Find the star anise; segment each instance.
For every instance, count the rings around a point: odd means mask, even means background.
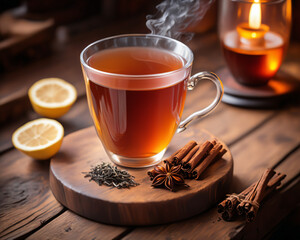
[[[161,166],[157,166],[154,168],[154,172],[158,174],[154,178],[152,184],[153,187],[164,187],[171,191],[174,191],[176,186],[180,186],[179,185],[188,187],[189,186],[184,183],[184,178],[181,174],[181,165],[173,166],[168,162],[166,162],[166,167]]]

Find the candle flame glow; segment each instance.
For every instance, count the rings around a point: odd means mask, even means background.
[[[249,26],[254,29],[259,29],[261,25],[261,3],[260,5],[259,0],[254,0],[254,2],[251,6],[249,16]]]

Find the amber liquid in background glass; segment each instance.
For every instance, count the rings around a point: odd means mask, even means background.
[[[112,83],[108,86],[102,86],[94,81],[88,80],[90,103],[95,124],[98,134],[107,150],[118,155],[126,157],[140,158],[149,157],[159,153],[166,148],[178,126],[183,109],[186,95],[186,79],[174,79],[175,84],[160,88],[159,84],[153,89],[146,88],[143,91],[143,87],[138,90],[134,90],[134,82],[130,82],[128,89],[120,89]],[[151,74],[164,73],[182,68],[183,64],[182,58],[166,51],[144,47],[126,47],[101,51],[91,56],[88,60],[88,64],[93,68],[107,72],[113,73],[133,75]],[[97,79],[99,83],[102,79]]]
[[[275,76],[282,62],[284,54],[285,47],[284,43],[282,39],[279,35],[271,33],[267,33],[267,40],[263,46],[248,46],[245,49],[241,43],[240,45],[237,35],[230,34],[226,35],[222,45],[223,52],[227,65],[235,79],[242,84],[256,86],[263,85],[267,83],[271,78]]]

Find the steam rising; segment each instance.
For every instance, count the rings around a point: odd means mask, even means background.
[[[154,15],[148,15],[146,25],[150,30],[152,34],[154,34],[166,36],[180,40],[188,41],[192,39],[193,33],[182,32],[189,26],[201,20],[210,6],[215,0],[166,0],[156,6],[158,12]]]

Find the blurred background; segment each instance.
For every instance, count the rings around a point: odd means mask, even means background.
[[[139,19],[131,23],[135,26],[119,29],[125,32],[149,32],[145,25],[147,15],[156,13],[155,6],[162,1],[156,0],[149,1],[147,0],[50,0],[46,1],[32,0],[0,0],[0,72],[9,71],[13,70],[17,67],[44,57],[50,55],[52,50],[57,50],[67,44],[70,39],[76,35],[83,34],[95,29],[100,31],[113,23],[127,21],[131,19]],[[216,31],[218,1],[215,1],[202,20],[189,27],[185,30],[197,33],[203,33],[209,31]],[[300,15],[298,14],[300,10],[300,1],[293,0],[293,18],[292,41],[299,41],[300,37]]]
[[[20,116],[26,114],[31,107],[27,96],[27,92],[30,86],[39,79],[51,77],[62,78],[76,86],[79,97],[85,97],[85,91],[79,59],[80,52],[89,44],[99,39],[114,35],[129,33],[151,33],[146,26],[146,19],[147,15],[157,16],[157,6],[162,0],[50,0],[46,1],[32,0],[0,0],[0,123],[6,122],[10,119],[14,120]],[[185,43],[194,51],[195,58],[193,72],[205,70],[215,71],[225,65],[220,48],[217,30],[219,1],[215,0],[202,19],[188,26],[180,31],[195,33],[192,40]],[[287,55],[282,65],[283,69],[298,79],[299,69],[300,15],[300,1],[292,0],[293,19],[291,39]]]
[[[156,5],[155,1],[131,0],[51,0],[47,1],[31,0],[0,0],[0,71],[7,71],[15,69],[16,67],[46,56],[51,53],[52,50],[56,50],[66,44],[73,37],[79,34],[83,34],[93,29],[99,30],[108,24],[115,21],[120,21],[140,15],[145,15]]]
[[[0,152],[6,152],[13,147],[10,140],[13,131],[26,122],[39,117],[32,109],[27,94],[29,87],[39,79],[54,77],[61,78],[73,84],[78,92],[77,104],[67,115],[60,119],[64,126],[66,134],[93,124],[88,112],[85,94],[85,90],[79,58],[80,52],[89,44],[102,38],[118,34],[133,33],[149,33],[146,24],[146,15],[155,15],[157,11],[156,7],[162,0],[49,0],[45,1],[35,0],[0,0],[0,129],[1,133],[0,144]],[[218,12],[219,0],[215,0],[213,4],[201,20],[187,27],[183,31],[196,33],[191,41],[186,44],[194,51],[195,58],[193,72],[205,70],[214,71],[225,66],[225,62],[222,56],[217,32]],[[300,0],[292,0],[292,27],[290,45],[281,68],[299,80],[300,66]],[[258,111],[250,113],[232,108],[230,113],[234,113],[232,118],[228,117],[228,125],[236,116],[240,117],[240,111],[246,115],[240,119],[247,121],[247,117],[251,114],[256,117],[263,113]],[[212,132],[220,119],[216,118],[208,126],[208,130]],[[201,102],[195,104],[206,106],[206,100],[210,102],[211,96],[204,96]],[[184,114],[189,115],[194,108],[186,108]],[[295,214],[295,222],[299,223],[299,215]],[[288,231],[291,227],[290,223],[283,227]],[[272,239],[283,239],[284,234],[278,234],[278,238]],[[190,107],[195,101],[190,101]],[[230,132],[230,128],[226,129]]]
[[[162,0],[49,0],[45,1],[33,0],[0,0],[0,124],[12,119],[13,120],[25,114],[31,109],[27,95],[27,91],[32,84],[41,78],[55,77],[62,78],[76,86],[79,97],[85,97],[85,90],[79,60],[80,53],[85,46],[99,39],[114,35],[129,33],[151,33],[146,26],[146,16],[151,14],[155,18],[157,14],[157,6]],[[194,52],[195,58],[193,72],[205,70],[215,71],[224,66],[225,62],[222,56],[217,32],[218,12],[219,1],[215,0],[202,19],[188,26],[180,31],[196,33],[191,41],[185,42]],[[300,14],[300,1],[292,0],[293,18],[291,40],[287,56],[281,67],[298,79],[299,67]]]

